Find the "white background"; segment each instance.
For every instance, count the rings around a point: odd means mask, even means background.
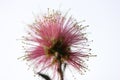
[[[16,59],[19,57],[23,55],[23,54],[20,41],[15,39],[20,39],[20,38],[23,34],[27,23],[31,23],[34,17],[33,14],[38,14],[42,12],[46,12],[48,7],[49,8],[54,9],[59,9],[63,11],[65,11],[71,8],[70,12],[73,16],[79,20],[86,20],[86,22],[85,23],[90,25],[89,30],[90,39],[94,40],[91,46],[93,50],[91,51],[95,54],[97,54],[97,58],[90,58],[89,64],[88,64],[90,71],[86,71],[85,75],[79,75],[79,74],[76,76],[80,78],[76,80],[120,80],[120,29],[120,1],[118,0],[0,0],[0,80],[36,80],[36,77],[33,77],[33,74],[31,70],[27,70],[28,67],[25,65],[24,61],[18,60]],[[67,80],[74,80],[71,78],[69,78],[69,74],[65,77],[68,77]]]

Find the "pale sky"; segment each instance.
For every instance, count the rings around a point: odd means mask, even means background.
[[[88,31],[90,38],[94,41],[91,43],[92,53],[93,53],[97,55],[97,57],[93,58],[92,58],[87,62],[90,70],[85,73],[85,75],[81,75],[77,74],[73,71],[73,73],[77,78],[76,80],[120,80],[120,41],[120,12],[120,1],[118,0],[0,0],[0,80],[39,80],[38,78],[33,76],[33,72],[31,70],[27,70],[28,68],[24,61],[18,60],[16,59],[19,57],[23,55],[24,54],[21,49],[22,44],[21,44],[19,40],[15,39],[20,39],[24,32],[26,25],[26,24],[31,23],[34,18],[33,14],[37,14],[47,12],[47,8],[54,9],[59,9],[64,12],[70,9],[69,13],[76,18],[81,21],[82,20],[86,20],[85,24],[91,25],[89,26],[87,33]],[[69,75],[66,75],[66,80],[73,80],[75,79],[70,78],[69,72],[65,72]]]

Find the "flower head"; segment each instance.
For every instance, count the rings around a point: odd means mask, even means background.
[[[39,70],[39,72],[44,72],[51,68],[54,72],[54,77],[57,73],[55,72],[60,72],[59,69],[61,65],[65,64],[70,65],[77,70],[81,71],[84,69],[86,69],[86,67],[84,64],[84,58],[88,58],[90,56],[89,51],[91,49],[87,48],[87,43],[88,41],[85,35],[84,30],[85,26],[80,25],[73,17],[68,17],[67,19],[67,14],[63,15],[60,11],[54,11],[50,12],[48,9],[48,14],[43,15],[42,17],[38,17],[32,25],[29,25],[30,30],[26,33],[28,33],[28,35],[24,37],[25,41],[31,44],[30,46],[27,46],[26,52],[25,59],[33,63],[35,69]]]

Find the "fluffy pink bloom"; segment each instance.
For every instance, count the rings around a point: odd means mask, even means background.
[[[88,58],[90,56],[89,51],[91,49],[87,48],[87,43],[88,41],[85,35],[84,30],[85,26],[79,25],[79,23],[72,17],[68,17],[67,19],[67,15],[62,15],[60,11],[54,11],[52,12],[48,11],[48,14],[46,14],[40,17],[38,17],[32,25],[29,25],[30,30],[28,31],[28,35],[24,37],[24,38],[26,42],[31,44],[32,45],[28,45],[26,51],[25,59],[33,63],[31,64],[34,65],[34,68],[41,72],[45,72],[49,70],[50,69],[52,69],[54,73],[53,76],[54,76],[58,73],[56,73],[58,70],[58,63],[60,59],[61,63],[61,64],[65,64],[70,65],[77,70],[81,71],[84,69],[86,69],[86,67],[84,64],[84,58]]]

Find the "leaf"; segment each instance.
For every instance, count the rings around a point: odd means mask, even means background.
[[[39,72],[37,74],[46,80],[51,80],[49,76],[45,74],[43,74]]]

